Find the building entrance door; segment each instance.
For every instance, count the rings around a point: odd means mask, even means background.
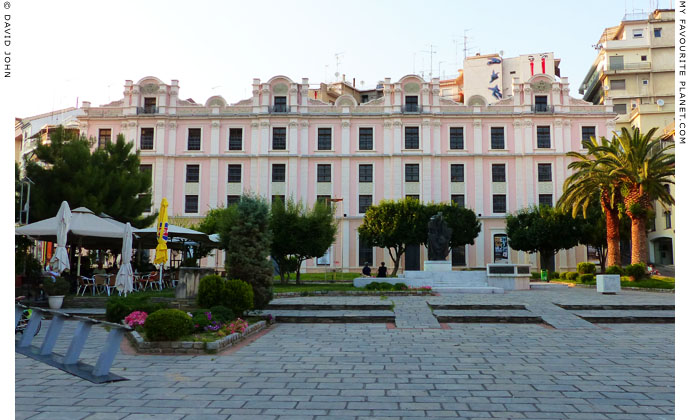
[[[405,253],[405,270],[418,271],[420,270],[420,244],[411,244],[407,246]]]

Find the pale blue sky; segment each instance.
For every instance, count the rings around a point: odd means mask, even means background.
[[[125,79],[137,80],[148,75],[157,76],[168,84],[172,78],[180,81],[181,97],[203,102],[211,95],[220,94],[232,103],[250,96],[252,77],[266,79],[282,73],[296,81],[308,76],[311,84],[334,79],[337,53],[342,53],[339,71],[369,87],[388,76],[394,80],[415,70],[429,73],[429,45],[434,44],[433,74],[440,72],[450,78],[462,64],[462,32],[468,28],[470,54],[502,52],[507,57],[528,53],[553,52],[561,59],[561,75],[569,77],[573,96],[579,97],[577,89],[595,56],[593,47],[604,28],[618,24],[626,12],[670,7],[670,0],[488,1],[250,1],[192,1],[103,2],[51,1],[14,4],[14,84],[23,90],[14,99],[14,115],[23,117],[75,105],[77,101],[90,100],[94,106],[121,98]],[[23,89],[31,85],[30,95]]]

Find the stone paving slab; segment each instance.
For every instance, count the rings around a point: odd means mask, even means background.
[[[489,322],[534,323],[544,322],[540,316],[526,310],[434,310],[434,314],[440,322]]]

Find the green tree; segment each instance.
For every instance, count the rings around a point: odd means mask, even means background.
[[[610,168],[613,176],[620,180],[624,197],[625,211],[631,220],[631,239],[632,245],[631,256],[632,264],[639,263],[647,263],[648,256],[647,243],[647,228],[649,213],[652,208],[652,201],[657,200],[663,205],[671,205],[675,203],[673,196],[666,190],[665,185],[674,183],[675,167],[675,155],[673,151],[674,145],[671,141],[665,146],[659,138],[653,138],[656,128],[651,129],[643,136],[637,127],[631,132],[623,127],[621,135],[616,135],[615,147],[601,148],[603,155],[601,160],[604,165]]]
[[[440,203],[438,204],[433,203],[425,205],[425,217],[428,222],[431,217],[439,212],[441,212],[446,223],[452,230],[452,235],[449,244],[449,249],[474,243],[474,239],[478,236],[481,229],[481,225],[474,212],[470,209],[458,206],[456,203]],[[428,238],[423,243],[427,244]]]
[[[607,265],[621,265],[620,240],[620,219],[622,215],[623,197],[621,190],[622,184],[619,178],[613,174],[611,168],[603,158],[608,150],[616,150],[618,139],[609,140],[604,137],[598,139],[592,137],[582,142],[587,152],[583,154],[578,152],[568,152],[567,156],[576,159],[567,166],[574,172],[564,181],[563,194],[557,202],[557,208],[563,212],[571,211],[573,219],[581,212],[586,219],[588,215],[588,209],[597,206],[604,212],[606,231],[607,251]]]
[[[273,238],[271,249],[271,254],[278,265],[282,284],[286,282],[285,275],[292,271],[296,271],[296,283],[300,285],[300,271],[301,265],[305,260],[322,256],[335,241],[337,226],[334,217],[335,208],[322,201],[317,201],[311,209],[307,209],[299,202],[289,199],[287,203],[278,201],[272,204],[271,227]]]
[[[542,206],[523,209],[514,214],[509,214],[506,219],[506,231],[509,242],[509,246],[513,249],[530,253],[539,253],[541,269],[545,269],[549,265],[549,261],[559,250],[572,248],[578,244],[581,236],[581,221],[548,206]]]
[[[62,201],[67,201],[71,208],[85,206],[97,214],[104,212],[121,222],[129,222],[136,227],[148,226],[156,219],[157,213],[143,218],[142,213],[151,206],[151,174],[139,170],[140,163],[139,152],[133,153],[133,143],[126,142],[123,135],[118,135],[116,142],[107,144],[103,149],[91,150],[92,142],[84,138],[68,133],[61,126],[51,132],[50,143],[38,145],[35,151],[36,161],[28,161],[26,167],[26,175],[33,181],[30,206],[33,221],[55,216]]]
[[[254,309],[264,308],[272,298],[272,280],[273,268],[269,258],[272,236],[270,230],[270,220],[268,204],[261,197],[250,195],[243,195],[238,204],[218,211],[219,232],[222,245],[226,252],[226,271],[229,279],[239,279],[245,281],[251,285],[254,293]]]
[[[362,225],[358,229],[360,237],[370,245],[387,249],[390,256],[394,263],[393,270],[391,276],[395,277],[399,268],[401,258],[405,251],[408,244],[418,244],[426,242],[428,219],[423,205],[417,199],[407,198],[399,201],[391,201],[385,200],[376,205],[370,206],[365,215]]]

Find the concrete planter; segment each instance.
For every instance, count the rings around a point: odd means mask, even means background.
[[[49,296],[48,299],[49,308],[52,309],[59,309],[61,308],[63,303],[64,295],[60,296]]]
[[[151,342],[145,341],[141,335],[135,331],[128,332],[128,337],[136,349],[139,353],[160,354],[164,353],[185,354],[212,354],[225,349],[250,336],[268,327],[269,323],[266,321],[260,321],[250,325],[244,333],[235,333],[218,339],[212,342],[193,342],[181,341],[159,342]]]
[[[603,275],[596,275],[597,292],[605,294],[613,294],[617,293],[621,291],[620,275]]]

